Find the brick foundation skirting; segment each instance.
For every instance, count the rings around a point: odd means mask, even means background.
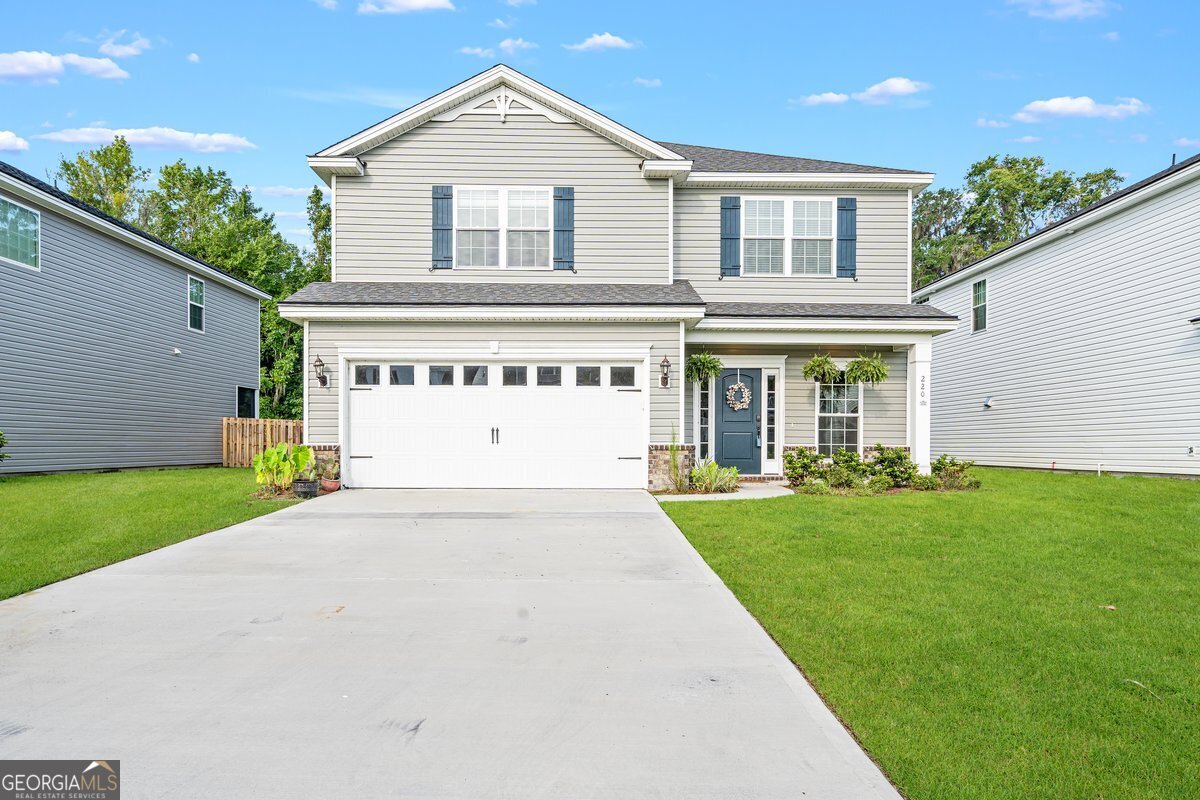
[[[672,477],[670,445],[662,444],[650,444],[648,451],[648,487],[650,491],[660,491],[674,488]],[[695,447],[691,444],[678,444],[678,450],[679,470],[686,476],[694,466],[695,458]]]

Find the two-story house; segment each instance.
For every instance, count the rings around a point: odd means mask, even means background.
[[[663,487],[673,440],[683,445],[685,460],[713,459],[749,475],[781,475],[785,449],[907,446],[922,468],[928,470],[931,340],[957,322],[931,306],[910,304],[911,199],[934,179],[925,173],[653,141],[501,64],[311,156],[308,163],[332,189],[334,280],[310,285],[279,305],[282,315],[305,326],[305,431],[309,443],[339,451],[346,484],[355,487]],[[845,360],[859,353],[881,353],[890,375],[879,385],[815,384],[802,376],[803,364],[817,351]],[[704,385],[683,381],[685,359],[700,351],[718,355],[726,369]]]

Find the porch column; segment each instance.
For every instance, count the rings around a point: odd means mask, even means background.
[[[930,374],[932,343],[931,337],[926,336],[919,339],[910,345],[908,351],[908,440],[911,458],[917,464],[921,474],[929,474],[931,470],[930,437]]]

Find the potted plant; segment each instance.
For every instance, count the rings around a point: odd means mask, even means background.
[[[283,493],[290,489],[299,496],[315,496],[317,488],[316,472],[312,468],[313,452],[310,447],[303,445],[294,446],[284,441],[254,456],[254,466],[257,482],[266,487],[268,491],[278,494]],[[306,480],[311,481],[312,487],[312,495],[302,495],[295,485]],[[302,477],[306,472],[312,475]]]
[[[842,372],[837,366],[830,355],[817,353],[803,366],[803,375],[805,379],[813,380],[817,383],[831,384],[837,382]]]
[[[337,492],[340,488],[340,466],[337,460],[328,460],[323,464],[320,482],[321,489],[327,492]]]
[[[319,488],[319,483],[316,468],[312,465],[308,465],[298,472],[292,483],[292,489],[294,494],[301,499],[310,499],[317,496]]]
[[[715,355],[706,352],[693,354],[687,358],[685,365],[685,380],[690,383],[702,382],[718,376],[724,367],[723,362]]]
[[[845,378],[847,383],[858,384],[867,383],[873,385],[887,380],[889,370],[886,364],[878,353],[868,356],[861,354],[849,362],[845,370]]]

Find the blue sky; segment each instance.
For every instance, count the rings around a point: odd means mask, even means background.
[[[140,161],[153,168],[178,158],[227,170],[237,183],[255,187],[257,199],[299,243],[304,189],[316,182],[303,157],[501,60],[654,139],[934,171],[940,184],[957,184],[969,163],[990,153],[1043,154],[1051,165],[1080,171],[1110,166],[1136,180],[1200,149],[1200,104],[1196,103],[1197,47],[1187,32],[1200,29],[1199,4],[1095,0],[981,0],[935,3],[694,2],[686,4],[635,2],[576,3],[563,0],[296,0],[191,3],[187,2],[67,2],[7,4],[0,34],[0,158],[42,177],[65,155],[110,137],[108,129],[130,130]]]

